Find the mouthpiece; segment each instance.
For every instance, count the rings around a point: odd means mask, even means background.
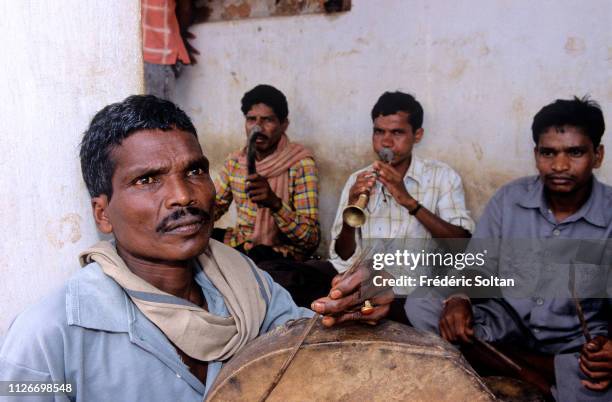
[[[390,163],[393,159],[395,155],[392,149],[387,147],[385,147],[380,150],[378,155],[381,160],[382,161],[386,163]]]
[[[247,171],[249,175],[256,173],[256,161],[255,142],[257,138],[260,134],[262,130],[260,126],[256,125],[251,128],[249,132],[247,142]]]

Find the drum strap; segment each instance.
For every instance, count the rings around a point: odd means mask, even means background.
[[[263,395],[259,400],[259,402],[265,402],[274,389],[280,381],[297,353],[301,347],[304,341],[312,329],[314,325],[319,319],[319,315],[315,314],[314,316],[310,318],[308,325],[305,327],[303,332],[296,343],[293,347],[287,358],[277,373],[273,381],[271,382],[266,391]]]

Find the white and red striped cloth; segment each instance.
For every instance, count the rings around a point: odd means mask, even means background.
[[[172,65],[180,61],[185,64],[190,64],[190,58],[180,33],[180,29],[176,15],[176,0],[141,0],[143,43],[143,54],[145,62],[156,64]]]

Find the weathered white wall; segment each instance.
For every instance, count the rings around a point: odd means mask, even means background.
[[[243,121],[239,103],[243,93],[258,83],[271,83],[287,94],[290,110],[290,137],[314,148],[321,174],[321,220],[326,242],[341,188],[350,172],[372,161],[370,109],[384,90],[402,90],[414,93],[424,106],[426,137],[416,150],[422,155],[441,159],[457,169],[464,179],[469,206],[477,217],[495,189],[511,179],[534,172],[530,128],[533,115],[542,107],[555,99],[588,93],[601,103],[608,125],[612,125],[612,3],[608,0],[470,0],[458,1],[404,0],[353,0],[353,10],[336,16],[314,15],[200,24],[193,29],[198,38],[192,43],[202,52],[196,66],[187,68],[179,87],[179,102],[194,119],[207,154],[216,168],[230,151],[243,145],[244,140]],[[612,183],[612,153],[598,173],[605,182]],[[609,129],[602,142],[612,151],[612,133]]]
[[[0,87],[3,99],[0,111],[0,223],[0,339],[16,314],[60,284],[78,267],[77,258],[79,252],[98,239],[90,210],[89,198],[81,178],[78,151],[79,142],[93,114],[103,106],[142,89],[142,60],[140,48],[140,21],[139,0],[69,0],[58,3],[38,0],[0,1],[0,29],[2,40]]]

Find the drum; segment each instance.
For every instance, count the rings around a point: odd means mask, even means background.
[[[269,401],[433,401],[492,401],[496,399],[455,348],[438,337],[392,321],[383,322],[376,326],[357,323],[325,329],[319,321],[314,325],[282,377],[267,399]],[[225,364],[208,394],[208,401],[259,401],[266,392],[302,335],[309,321],[303,319],[288,323],[254,340]]]

